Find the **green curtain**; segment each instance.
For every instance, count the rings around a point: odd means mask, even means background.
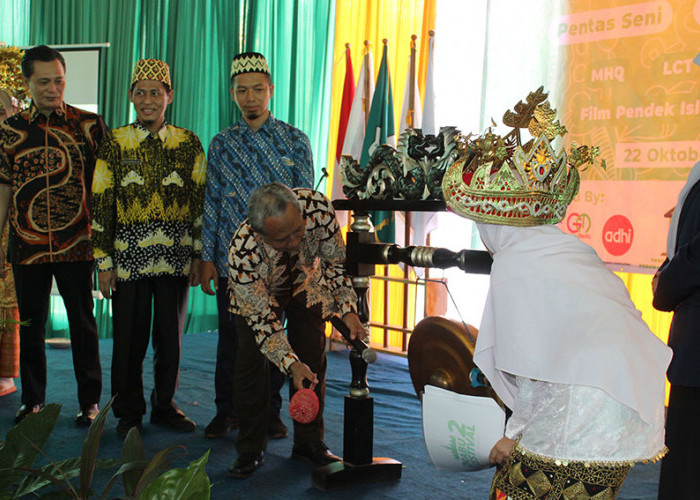
[[[72,0],[68,1],[31,1],[30,30],[30,45],[45,44],[53,45],[70,44],[84,44],[110,42],[110,47],[102,51],[100,63],[101,78],[98,99],[99,109],[111,129],[129,121],[130,109],[127,93],[129,81],[129,70],[138,56],[138,16],[141,0]],[[71,68],[66,68],[69,74]]]
[[[175,98],[169,109],[169,118],[173,123],[195,131],[206,148],[213,136],[239,117],[228,91],[230,62],[233,55],[246,49],[263,52],[269,60],[276,89],[270,106],[276,117],[289,122],[306,132],[311,141],[318,172],[324,164],[328,139],[335,3],[310,0],[199,0],[195,2],[184,0],[68,0],[60,2],[31,1],[29,43],[64,44],[110,42],[101,61],[102,75],[98,107],[111,128],[130,122],[132,114],[127,93],[133,62],[142,57],[161,58],[171,65]]]
[[[264,53],[270,65],[275,92],[271,102],[271,110],[275,117],[292,124],[305,132],[309,137],[314,155],[316,180],[318,181],[327,156],[328,136],[330,125],[330,115],[333,47],[335,26],[335,2],[297,1],[258,0],[251,11],[252,37],[246,49]]]
[[[134,120],[127,92],[134,61],[144,57],[160,58],[170,65],[175,95],[167,117],[174,124],[194,131],[200,138],[205,149],[213,136],[236,121],[240,115],[229,94],[229,73],[231,57],[242,51],[258,51],[266,55],[271,67],[275,92],[271,102],[271,110],[275,116],[301,129],[309,136],[316,164],[317,180],[327,157],[335,9],[335,2],[307,0],[91,0],[31,1],[29,44],[110,43],[101,60],[101,79],[98,103],[100,112],[112,129]],[[190,291],[186,333],[217,329],[216,301],[197,288]],[[111,317],[109,301],[99,300],[96,317],[103,323]],[[63,324],[62,303],[57,299],[52,302],[54,323]],[[111,336],[111,326],[100,324],[100,336]],[[68,331],[58,327],[53,333],[66,336]]]
[[[30,0],[0,0],[0,42],[15,46],[26,46],[29,42],[29,28]]]

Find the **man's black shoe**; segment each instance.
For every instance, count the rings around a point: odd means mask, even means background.
[[[32,413],[36,413],[40,411],[44,408],[44,402],[31,405],[23,404],[16,413],[13,421],[17,424],[23,420],[28,414]]]
[[[152,410],[150,420],[152,424],[158,425],[179,432],[193,432],[196,428],[196,423],[186,417],[182,410],[171,408],[165,411]]]
[[[76,425],[85,427],[89,427],[99,412],[99,408],[97,404],[88,405],[82,406],[80,411],[77,415],[75,419]]]
[[[239,422],[237,417],[232,417],[219,413],[218,413],[205,428],[205,437],[210,438],[217,438],[225,436],[229,431],[239,428]]]
[[[119,421],[116,427],[116,431],[118,435],[121,439],[125,439],[129,431],[132,427],[136,427],[140,433],[141,432],[142,426],[140,417],[124,417],[119,419]]]
[[[318,466],[322,466],[343,460],[341,458],[331,453],[326,445],[322,442],[317,443],[295,443],[292,452],[292,458],[308,460]]]
[[[229,476],[237,478],[245,478],[251,476],[255,471],[258,468],[264,464],[264,451],[257,455],[253,454],[241,454],[236,461],[229,466],[228,471]]]
[[[268,437],[272,439],[282,439],[288,437],[288,430],[287,426],[283,423],[279,414],[270,417],[269,425],[268,430]]]

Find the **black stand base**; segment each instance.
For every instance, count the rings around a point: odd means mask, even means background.
[[[313,470],[312,475],[312,485],[316,488],[323,491],[357,485],[392,480],[397,480],[401,478],[402,468],[402,464],[394,459],[381,457],[376,457],[372,459],[372,463],[360,465],[353,465],[343,462],[336,462]]]

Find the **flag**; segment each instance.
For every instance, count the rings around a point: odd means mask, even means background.
[[[355,86],[352,62],[350,54],[350,44],[346,43],[345,47],[346,65],[346,71],[342,97],[336,151],[331,190],[331,199],[345,198],[342,188],[342,181],[339,162],[342,153],[354,98],[355,90]],[[340,227],[347,226],[349,215],[347,211],[341,211],[335,214]]]
[[[361,157],[365,131],[374,92],[374,68],[372,54],[370,50],[370,42],[364,41],[364,55],[362,64],[359,75],[348,123],[342,154],[351,156],[357,160]]]
[[[369,41],[364,41],[364,55],[356,87],[353,88],[354,95],[348,117],[342,144],[340,140],[340,129],[339,127],[338,146],[340,153],[336,153],[336,166],[332,191],[332,199],[345,197],[342,188],[342,184],[339,167],[340,154],[349,156],[359,160],[361,155],[366,125],[374,89],[374,66]],[[347,212],[339,212],[337,216],[342,227],[347,224]],[[346,59],[346,70],[345,89],[348,85],[348,71],[352,68],[350,60]],[[344,90],[343,98],[343,109],[345,105],[346,91]],[[340,221],[344,213],[346,221]],[[341,127],[343,113],[341,108]],[[349,57],[349,51],[345,54]]]
[[[371,154],[375,148],[383,144],[389,144],[395,147],[395,130],[393,100],[387,57],[387,41],[385,38],[381,64],[373,96],[360,159],[361,167],[366,168]],[[372,219],[375,229],[375,235],[379,241],[393,243],[395,238],[394,211],[372,212]]]
[[[416,43],[417,35],[412,35],[411,42],[409,60],[409,66],[407,74],[406,81],[399,133],[407,129],[420,129],[422,125],[422,114],[419,90],[417,78]]]
[[[424,87],[425,91],[422,118],[422,129],[423,135],[436,135],[435,115],[434,102],[435,104],[433,73],[434,63],[434,31],[431,30],[428,46],[428,61],[425,86]],[[437,227],[437,212],[414,212],[412,215],[412,234],[411,245],[425,245],[428,234]]]
[[[345,43],[346,70],[340,112],[334,171],[331,195],[331,199],[343,198],[345,197],[342,190],[342,184],[339,167],[339,163],[343,148],[355,92],[355,84],[351,57],[350,56],[350,43]]]

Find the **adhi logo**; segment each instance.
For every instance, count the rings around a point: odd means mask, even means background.
[[[634,233],[631,222],[624,215],[615,215],[607,220],[603,228],[603,243],[605,248],[611,255],[618,256],[622,255],[628,251],[632,245]]]

